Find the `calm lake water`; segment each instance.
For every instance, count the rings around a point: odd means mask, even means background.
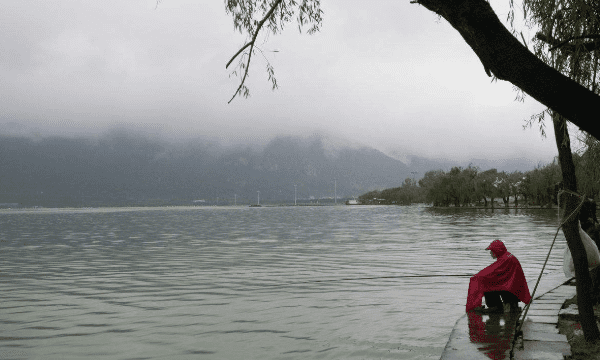
[[[439,359],[455,321],[464,313],[469,277],[493,261],[485,249],[492,239],[501,238],[522,263],[528,282],[538,275],[556,230],[557,214],[550,210],[437,210],[425,207],[367,206],[331,206],[327,207],[224,207],[0,211],[0,359]],[[561,232],[546,272],[561,268],[565,241]]]

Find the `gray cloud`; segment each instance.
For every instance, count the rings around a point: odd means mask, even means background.
[[[544,109],[530,98],[524,103],[514,102],[515,94],[510,84],[490,82],[477,58],[452,28],[421,7],[398,1],[375,1],[364,7],[362,2],[334,1],[324,3],[325,17],[322,31],[314,36],[300,35],[294,24],[277,36],[270,36],[261,46],[267,59],[274,65],[280,89],[272,93],[266,75],[264,57],[255,56],[249,80],[252,96],[249,100],[239,99],[227,105],[239,79],[230,77],[224,65],[244,42],[244,37],[235,32],[221,2],[164,0],[155,10],[155,0],[122,2],[113,0],[93,3],[70,0],[57,3],[33,0],[25,2],[10,2],[0,15],[0,41],[5,49],[0,55],[0,76],[5,84],[0,91],[0,122],[24,123],[44,130],[80,133],[99,133],[117,124],[157,131],[172,137],[190,138],[201,135],[227,142],[263,142],[275,135],[323,132],[367,144],[382,150],[393,150],[429,156],[463,159],[476,155],[493,159],[525,154],[537,160],[551,158],[556,152],[553,142],[541,140],[537,130],[522,130],[523,120]]]

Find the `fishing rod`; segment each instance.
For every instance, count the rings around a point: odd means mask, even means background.
[[[474,276],[471,274],[432,274],[428,275],[407,275],[385,276],[371,277],[349,278],[333,279],[319,280],[307,281],[310,282],[324,282],[345,281],[371,280],[376,279],[383,279],[406,278],[416,278],[439,277],[469,277]]]
[[[383,276],[367,277],[345,278],[333,279],[313,280],[293,282],[297,285],[300,284],[325,283],[331,282],[350,281],[375,280],[378,279],[389,279],[412,278],[423,278],[446,277],[472,277],[472,274],[431,274],[427,275],[403,275]],[[291,284],[284,284],[279,283],[275,284],[268,284],[254,285],[257,286],[262,286],[260,287],[271,286],[273,287],[278,286],[288,286]]]
[[[579,212],[585,201],[586,197],[569,190],[560,190],[558,196],[558,207],[559,225],[557,229],[553,240],[551,244],[543,266],[532,293],[530,302],[525,306],[524,313],[520,322],[517,318],[517,326],[514,334],[510,352],[509,357],[511,360],[514,359],[514,351],[515,347],[518,337],[522,334],[521,330],[528,312],[533,301],[534,301],[534,297],[542,276],[544,270],[549,258],[559,232],[563,225],[575,214]],[[560,197],[562,193],[565,193],[582,198],[582,200],[573,212],[568,216],[566,218],[563,216],[564,221],[560,222]]]

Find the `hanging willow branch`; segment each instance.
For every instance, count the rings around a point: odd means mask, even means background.
[[[250,63],[254,48],[256,39],[261,29],[265,23],[273,14],[276,8],[280,5],[283,0],[276,0],[272,5],[270,9],[260,22],[257,23],[251,41],[246,44],[237,52],[233,56],[226,65],[227,69],[234,59],[247,48],[249,47],[248,55],[245,66],[243,66],[244,72],[242,79],[238,88],[232,97],[228,102],[229,104],[243,89],[245,93],[248,94],[248,89],[245,85],[245,81],[247,77],[249,69]],[[268,68],[273,69],[269,64]],[[276,88],[276,82],[274,86]],[[270,74],[271,76],[272,70]]]
[[[249,41],[240,48],[226,64],[227,69],[235,59],[239,59],[237,67],[231,75],[241,75],[241,82],[228,104],[239,94],[243,94],[245,97],[249,96],[249,90],[246,84],[250,65],[256,50],[264,54],[256,42],[259,32],[263,31],[274,34],[280,33],[288,22],[292,22],[295,15],[300,33],[304,26],[309,26],[307,33],[312,34],[318,31],[322,22],[322,11],[320,7],[320,0],[225,0],[226,6],[226,12],[232,16],[235,29],[248,36]],[[273,67],[265,56],[267,64],[266,68],[269,81],[272,83],[272,89],[277,89],[277,84]],[[260,22],[254,18],[261,18]]]

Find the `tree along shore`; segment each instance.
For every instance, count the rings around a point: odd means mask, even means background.
[[[476,167],[470,165],[466,168],[454,167],[449,171],[437,170],[428,171],[418,182],[411,178],[406,178],[400,187],[372,191],[359,196],[360,204],[385,205],[406,205],[414,203],[429,203],[436,207],[525,208],[554,208],[558,203],[557,195],[562,186],[561,167],[555,159],[551,164],[539,165],[531,171],[500,172],[495,169],[481,171]],[[580,155],[574,153],[579,192],[589,198],[597,199],[600,191],[600,163],[594,161],[600,153],[597,146],[588,146],[587,151]]]

